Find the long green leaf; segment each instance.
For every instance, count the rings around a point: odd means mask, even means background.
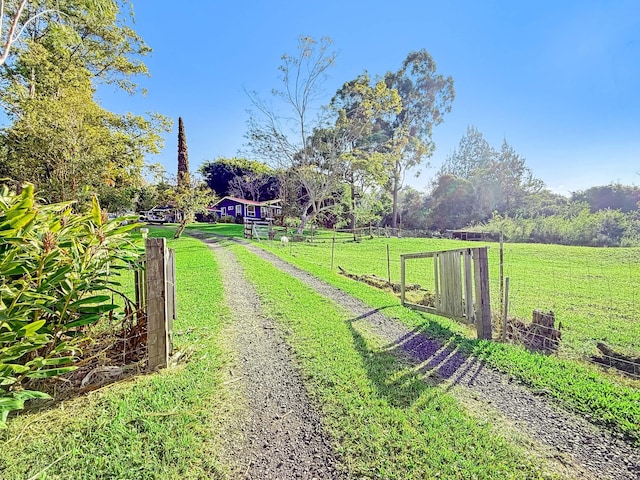
[[[98,200],[96,196],[93,196],[92,201],[92,203],[91,216],[96,225],[101,226],[102,226],[102,214],[100,206]]]
[[[49,399],[52,397],[48,394],[43,392],[30,390],[23,390],[13,394],[14,398],[24,401],[34,399]]]
[[[54,358],[44,359],[42,363],[43,365],[48,366],[65,365],[71,363],[75,360],[75,357],[69,356],[65,357],[60,357]]]
[[[111,296],[107,295],[94,295],[96,296],[86,297],[76,301],[69,305],[69,309],[75,309],[80,306],[91,303],[102,303],[111,300]]]
[[[23,335],[27,337],[33,336],[46,322],[46,320],[39,320],[34,322],[33,322],[21,328],[19,332]]]
[[[81,317],[81,318],[65,324],[65,328],[69,329],[79,327],[86,326],[94,323],[98,321],[102,316],[101,314],[91,314],[93,315],[88,315]]]
[[[35,371],[26,375],[29,378],[49,378],[62,375],[69,372],[73,371],[77,369],[74,365],[69,367],[65,367],[49,369]]]
[[[84,306],[77,309],[77,312],[81,314],[103,314],[110,311],[117,309],[119,305],[113,304],[103,304],[105,305],[89,306]]]

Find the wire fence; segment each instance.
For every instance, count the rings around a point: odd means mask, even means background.
[[[542,351],[568,357],[586,359],[618,368],[624,365],[624,371],[633,376],[640,377],[640,253],[640,249],[614,249],[531,244],[504,244],[502,281],[500,273],[500,247],[498,243],[489,243],[491,303],[495,321],[495,336],[502,336],[505,299],[504,279],[509,278],[508,315],[510,333],[507,340],[532,345],[539,344]],[[467,242],[438,239],[378,238],[379,229],[372,229],[373,235],[368,235],[368,229],[361,229],[355,240],[352,231],[321,232],[303,242],[288,242],[289,253],[321,267],[358,275],[377,277],[389,283],[398,283],[400,278],[400,254],[451,249],[463,246],[478,246],[478,242]],[[425,303],[433,295],[434,277],[433,258],[413,261],[407,271],[407,282],[422,286],[414,295],[422,295]],[[553,312],[556,323],[551,327],[531,327],[534,311]]]
[[[113,294],[112,303],[117,304],[121,307],[111,312],[103,321],[99,322],[88,332],[82,346],[82,356],[75,365],[78,368],[63,378],[67,392],[90,391],[137,374],[143,371],[167,366],[172,347],[172,327],[176,314],[176,297],[175,256],[173,251],[166,248],[165,239],[147,239],[146,255],[135,270],[120,274],[119,281],[123,290],[129,294]]]

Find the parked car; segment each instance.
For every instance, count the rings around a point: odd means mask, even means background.
[[[140,221],[148,223],[163,224],[167,222],[167,220],[162,212],[155,211],[153,210],[140,212]]]

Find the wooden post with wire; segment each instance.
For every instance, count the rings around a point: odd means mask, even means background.
[[[332,240],[331,259],[331,266],[330,270],[332,271],[333,270],[334,262],[335,240],[336,242],[336,230],[334,229]]]
[[[502,341],[506,343],[507,335],[507,324],[508,316],[509,294],[509,277],[506,277],[505,280],[504,306],[503,318],[502,331]]]
[[[387,261],[387,271],[388,275],[387,276],[388,284],[391,284],[390,262],[390,253],[389,244],[386,245]]]
[[[147,321],[148,366],[151,370],[167,367],[171,350],[172,325],[175,314],[175,266],[173,262],[174,256],[168,252],[165,238],[147,238],[145,242],[146,252],[146,275],[145,290]]]

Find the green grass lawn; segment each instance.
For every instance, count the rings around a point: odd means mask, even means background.
[[[233,402],[224,386],[223,368],[228,358],[221,332],[231,316],[222,301],[222,286],[214,258],[206,245],[187,237],[168,243],[176,249],[178,281],[178,319],[175,325],[175,346],[191,352],[189,363],[104,388],[96,392],[37,411],[23,413],[11,420],[8,430],[0,431],[0,478],[224,478],[229,471],[219,453],[221,428]],[[435,385],[426,384],[414,371],[384,351],[376,338],[348,320],[348,314],[304,285],[252,255],[241,246],[232,246],[262,293],[268,313],[284,325],[313,397],[322,405],[326,425],[335,437],[346,469],[359,477],[405,478],[431,476],[475,478],[541,478],[545,468],[491,426],[467,415],[455,400]],[[385,307],[386,314],[430,335],[447,340],[567,406],[640,441],[640,392],[635,388],[618,384],[596,371],[562,359],[531,354],[516,346],[468,339],[464,328],[453,321],[403,308],[393,295],[348,279],[327,269],[326,247],[296,243],[285,249],[277,242],[262,242],[263,246],[376,308]],[[420,241],[390,239],[340,245],[354,257],[350,270],[371,273],[366,254],[397,241],[396,254]],[[237,237],[242,236],[241,225],[192,226],[203,230]],[[152,235],[173,236],[173,229],[152,228]],[[445,249],[460,242],[430,243]]]
[[[169,240],[169,246],[176,249],[178,285],[178,317],[174,326],[176,348],[190,352],[190,361],[186,364],[109,386],[91,394],[57,404],[39,412],[23,413],[9,422],[9,430],[0,431],[0,478],[10,479],[45,478],[120,479],[221,478],[228,469],[219,458],[215,441],[219,436],[221,406],[229,402],[222,384],[221,370],[226,358],[220,337],[221,327],[228,321],[229,313],[222,301],[222,287],[212,253],[207,246],[187,236],[177,241]],[[173,230],[152,228],[152,235],[172,237]]]
[[[600,340],[614,347],[640,352],[640,248],[600,248],[534,244],[504,244],[504,275],[510,278],[509,313],[529,322],[534,309],[553,310],[562,326],[561,356],[581,358],[597,353],[595,345]],[[444,239],[388,238],[364,239],[358,243],[351,241],[352,237],[346,233],[339,233],[333,249],[334,271],[339,265],[351,273],[372,274],[387,279],[389,266],[392,281],[400,282],[400,254],[489,245],[490,278],[492,309],[499,313],[499,244],[488,242],[469,242]],[[324,271],[330,271],[332,254],[332,232],[318,231],[314,243],[292,241],[287,249],[295,259]],[[412,260],[407,263],[407,280],[433,290],[433,259]],[[242,238],[242,226],[230,224],[200,225],[193,226],[210,232]],[[279,241],[261,241],[262,246],[283,250]],[[387,245],[390,252],[390,263],[387,262]]]

